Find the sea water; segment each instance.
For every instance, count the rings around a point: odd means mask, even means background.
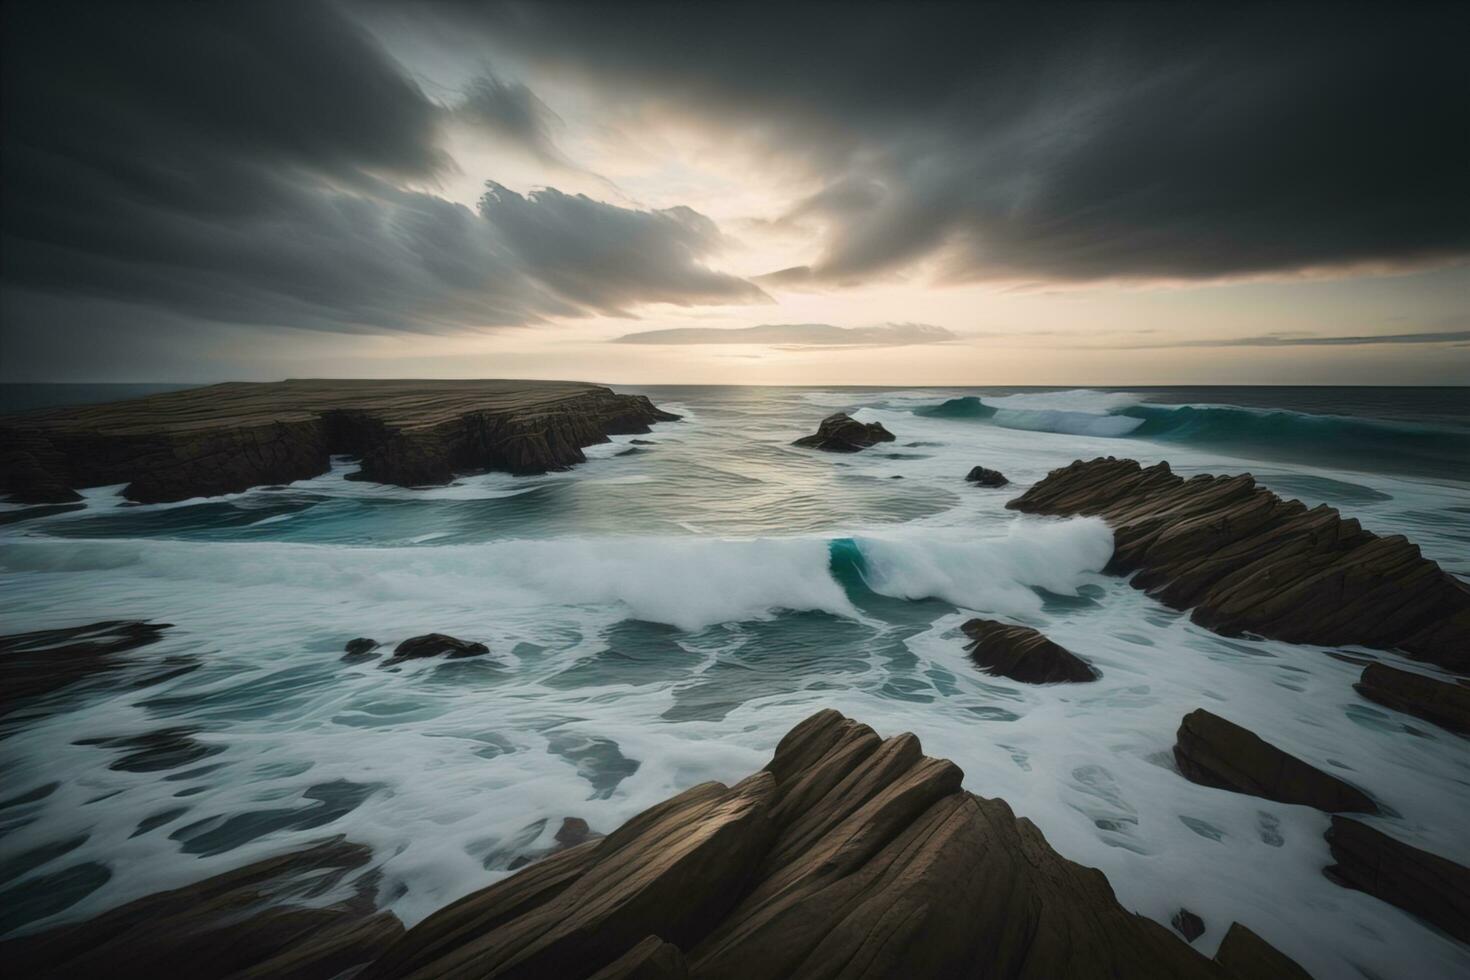
[[[0,611],[7,634],[119,618],[175,623],[160,643],[123,656],[129,668],[94,677],[0,723],[0,932],[24,934],[339,833],[372,847],[384,873],[380,900],[409,923],[508,874],[516,859],[548,846],[563,817],[580,816],[601,832],[700,780],[734,781],[761,767],[787,729],[821,707],[834,707],[887,735],[915,731],[928,754],[956,761],[971,792],[1005,799],[1067,857],[1104,870],[1123,905],[1164,923],[1185,906],[1208,925],[1195,947],[1212,954],[1232,920],[1246,924],[1319,976],[1450,977],[1470,972],[1468,949],[1390,905],[1327,880],[1326,814],[1191,784],[1175,771],[1170,752],[1181,716],[1201,706],[1368,790],[1386,806],[1369,824],[1456,861],[1470,864],[1470,742],[1362,699],[1351,687],[1367,658],[1435,675],[1436,670],[1389,653],[1218,637],[1116,579],[1100,575],[1113,541],[1101,520],[1019,516],[1003,504],[1056,466],[1105,454],[1170,463],[1180,474],[1249,472],[1283,495],[1335,506],[1379,533],[1405,533],[1451,572],[1470,577],[1470,402],[1464,389],[1145,389],[1125,390],[634,388],[684,419],[589,449],[586,465],[544,476],[470,475],[447,487],[414,490],[347,481],[348,459],[313,481],[173,504],[129,505],[114,487],[87,490],[85,507],[0,510]],[[976,613],[1035,626],[1100,669],[1096,684],[1032,686],[982,674],[966,658],[959,626]],[[390,644],[432,630],[489,644],[489,656],[453,661],[341,663],[344,642],[362,635]],[[839,409],[885,425],[897,438],[856,455],[831,455],[789,445]],[[1014,486],[982,490],[962,478],[976,464],[1004,471]]]

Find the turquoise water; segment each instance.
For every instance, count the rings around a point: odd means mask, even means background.
[[[517,855],[547,844],[563,816],[582,816],[601,831],[700,779],[734,780],[761,766],[788,727],[823,705],[839,708],[887,734],[908,730],[964,768],[969,790],[1006,799],[1068,857],[1104,869],[1124,904],[1165,923],[1181,904],[1204,916],[1206,952],[1239,919],[1325,977],[1361,969],[1379,977],[1455,976],[1470,968],[1467,951],[1387,905],[1325,881],[1324,815],[1192,785],[1172,770],[1168,754],[1181,716],[1202,705],[1365,787],[1393,808],[1380,827],[1464,863],[1470,855],[1461,827],[1470,792],[1467,742],[1362,700],[1350,688],[1361,667],[1312,648],[1217,637],[1101,574],[1112,536],[1099,521],[1023,518],[1002,505],[1053,467],[1107,453],[1170,463],[1181,473],[1250,471],[1283,494],[1336,505],[1376,531],[1406,533],[1449,569],[1470,576],[1470,414],[1463,389],[1155,389],[1132,391],[656,388],[637,389],[686,419],[591,449],[587,465],[545,477],[469,476],[450,487],[410,490],[347,481],[348,460],[318,479],[216,499],[136,507],[97,487],[81,509],[0,511],[0,610],[8,633],[117,617],[176,623],[163,642],[132,655],[136,666],[74,687],[27,717],[0,722],[0,902],[9,931],[66,920],[334,833],[372,844],[382,862],[388,903],[409,922],[503,875]],[[1100,668],[1097,684],[1035,688],[980,674],[965,660],[958,625],[977,612],[1035,625]],[[390,643],[433,629],[490,644],[487,658],[385,669],[338,660],[345,640],[362,634]],[[886,425],[897,439],[856,456],[823,455],[788,445],[837,409]],[[977,463],[1006,472],[1016,487],[984,491],[962,481]],[[139,745],[163,745],[138,763]]]

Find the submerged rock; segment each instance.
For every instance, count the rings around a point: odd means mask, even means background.
[[[121,667],[127,662],[115,659],[113,655],[155,643],[171,625],[138,621],[103,621],[79,627],[48,630],[0,637],[0,716],[7,714],[22,700],[55,691],[91,674]]]
[[[345,646],[345,652],[350,655],[358,655],[370,652],[376,649],[380,644],[375,640],[364,637],[360,637],[350,640]]]
[[[410,638],[401,642],[394,650],[392,658],[384,662],[384,666],[398,663],[406,660],[432,657],[447,654],[450,659],[478,656],[489,653],[489,647],[482,643],[462,640],[446,634],[431,633]]]
[[[964,479],[983,487],[1002,487],[1009,484],[1008,480],[1001,472],[977,465],[970,470]]]
[[[679,418],[658,409],[644,396],[618,394],[602,386],[571,382],[483,380],[443,381],[291,380],[272,383],[228,383],[106,404],[71,407],[0,417],[0,493],[35,503],[74,500],[76,488],[123,484],[126,499],[149,503],[234,492],[313,477],[328,472],[333,454],[359,458],[361,469],[353,478],[405,486],[451,483],[455,473],[486,469],[539,474],[586,461],[581,449],[619,434],[646,433],[652,424]]]
[[[1363,891],[1428,921],[1463,942],[1470,943],[1470,869],[1449,860],[1403,843],[1355,820],[1334,816],[1325,836],[1336,864],[1324,869],[1327,876],[1342,885]]]
[[[1470,587],[1421,555],[1418,548],[1400,535],[1379,537],[1327,505],[1310,508],[1257,486],[1251,475],[1178,477],[1164,462],[1144,469],[1135,461],[1110,457],[1076,462],[1052,472],[1006,506],[1026,513],[1103,516],[1114,529],[1115,551],[1105,571],[1132,576],[1131,584],[1175,608],[1192,610],[1192,621],[1226,635],[1252,634],[1291,642],[1401,649],[1412,656],[1457,670],[1470,670]]]
[[[880,442],[894,441],[895,437],[879,423],[861,423],[842,412],[823,419],[816,434],[795,440],[793,445],[833,452],[856,452]]]
[[[1377,663],[1367,665],[1355,687],[1363,696],[1380,704],[1421,718],[1454,732],[1470,735],[1470,687],[1446,682]]]
[[[372,851],[340,837],[297,852],[260,861],[191,885],[138,899],[84,922],[56,927],[30,936],[0,942],[0,959],[13,976],[62,980],[115,980],[128,977],[253,978],[333,978],[371,961],[404,932],[396,916],[375,910],[376,875],[364,872]]]
[[[976,618],[966,622],[960,629],[973,641],[967,647],[971,660],[991,673],[1026,683],[1085,682],[1096,680],[1100,675],[1092,666],[1032,628]]]
[[[1191,943],[1206,931],[1204,922],[1198,915],[1184,908],[1180,908],[1171,919],[1171,924],[1185,939]]]
[[[1194,782],[1285,803],[1312,806],[1327,812],[1379,812],[1375,803],[1362,791],[1274,747],[1245,728],[1200,708],[1183,717],[1173,753],[1181,773]]]
[[[1141,978],[1230,976],[1158,924],[1121,908],[1102,874],[1056,855],[1030,820],[1017,819],[1003,801],[982,799],[961,789],[962,772],[950,762],[927,758],[912,734],[882,739],[867,727],[827,709],[788,732],[767,768],[732,786],[700,784],[634,817],[607,837],[563,851],[437,912],[408,932],[357,978],[610,978],[921,977],[959,976]]]

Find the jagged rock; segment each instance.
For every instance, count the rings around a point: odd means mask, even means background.
[[[1365,668],[1355,689],[1365,697],[1385,706],[1416,716],[1454,732],[1470,734],[1470,687],[1454,684],[1373,662]]]
[[[393,656],[381,666],[395,665],[405,660],[426,658],[447,654],[450,659],[462,658],[483,655],[489,652],[489,647],[482,643],[462,640],[446,634],[432,633],[409,638],[403,641],[394,649]]]
[[[1008,480],[1001,472],[977,465],[970,470],[964,479],[983,487],[1002,487],[1009,484]]]
[[[79,627],[49,630],[0,637],[0,716],[9,713],[21,700],[52,692],[90,674],[123,666],[125,662],[111,656],[156,642],[171,625],[134,621],[103,621]]]
[[[177,889],[147,896],[80,923],[60,926],[29,936],[0,942],[0,960],[12,976],[44,980],[115,980],[128,977],[165,977],[312,980],[337,976],[372,960],[403,933],[402,925],[391,913],[375,911],[376,874],[360,872],[369,863],[372,851],[340,837],[298,852],[271,858]],[[340,900],[327,905],[323,901],[342,892]]]
[[[1253,931],[1237,922],[1231,925],[1214,957],[1231,976],[1256,980],[1311,980],[1310,975],[1294,961],[1269,944]]]
[[[880,442],[894,441],[895,437],[878,422],[865,424],[853,419],[844,413],[837,413],[823,419],[816,434],[795,440],[793,445],[833,452],[856,452]]]
[[[1428,921],[1463,942],[1470,943],[1470,869],[1444,858],[1406,844],[1356,820],[1335,816],[1325,836],[1336,864],[1324,869],[1327,876],[1341,885],[1363,891]]]
[[[1401,536],[1378,537],[1326,505],[1310,508],[1257,486],[1251,476],[1179,478],[1164,462],[1144,469],[1135,461],[1110,457],[1072,463],[1051,473],[1006,506],[1026,513],[1103,516],[1114,529],[1115,551],[1105,571],[1132,576],[1131,584],[1175,608],[1191,609],[1194,622],[1226,635],[1252,634],[1291,642],[1397,648],[1412,656],[1458,670],[1470,670],[1470,587],[1421,555],[1418,548]]]
[[[361,467],[355,478],[406,486],[449,483],[457,472],[490,469],[536,474],[586,461],[581,448],[607,440],[610,435],[648,432],[650,424],[679,418],[656,408],[645,396],[616,394],[606,387],[579,383],[530,381],[393,381],[293,380],[275,383],[230,383],[115,402],[0,417],[0,463],[0,491],[22,501],[49,502],[76,498],[63,495],[78,488],[125,483],[124,496],[138,502],[162,502],[232,492],[313,477],[328,471],[332,454],[358,457]]]
[[[1183,978],[1228,976],[1163,927],[1119,907],[1103,875],[1058,856],[1030,821],[1016,818],[1004,801],[983,799],[960,789],[962,772],[948,761],[926,758],[913,734],[881,739],[871,729],[827,709],[788,732],[766,769],[734,785],[703,783],[640,814],[607,837],[559,853],[430,916],[399,940],[357,980],[576,977],[685,977],[706,980],[792,976],[842,978],[957,976]]]
[[[1100,674],[1086,662],[1032,628],[976,618],[966,622],[960,629],[973,640],[967,647],[971,660],[991,673],[1026,683],[1083,682],[1096,680]]]
[[[1274,747],[1246,729],[1200,708],[1183,716],[1173,753],[1181,773],[1196,783],[1231,790],[1284,803],[1312,806],[1327,812],[1379,812],[1375,803],[1362,791]]]
[[[1206,931],[1204,922],[1198,915],[1184,908],[1180,908],[1171,919],[1171,924],[1185,939],[1191,943]]]

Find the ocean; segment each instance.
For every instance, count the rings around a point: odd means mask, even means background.
[[[1195,946],[1211,954],[1232,920],[1246,924],[1319,977],[1446,978],[1470,973],[1467,949],[1390,905],[1328,881],[1324,813],[1195,785],[1174,771],[1170,751],[1182,715],[1203,706],[1392,803],[1369,823],[1460,863],[1470,863],[1470,742],[1365,701],[1351,689],[1365,658],[1436,673],[1393,654],[1218,637],[1100,570],[1112,551],[1112,532],[1098,519],[1035,519],[1003,505],[1053,468],[1100,454],[1167,462],[1180,474],[1249,472],[1282,495],[1335,506],[1378,533],[1404,533],[1451,572],[1470,578],[1470,389],[1341,388],[927,389],[619,386],[685,418],[589,449],[586,465],[534,478],[485,473],[423,491],[346,481],[347,459],[317,479],[223,497],[146,506],[124,503],[115,487],[87,490],[85,507],[0,509],[0,611],[6,634],[118,618],[176,624],[128,668],[77,684],[40,715],[0,720],[0,934],[88,917],[114,905],[337,833],[372,846],[382,863],[385,902],[408,923],[507,874],[518,857],[546,845],[567,815],[603,831],[702,779],[736,780],[764,765],[781,734],[818,708],[832,706],[886,734],[915,731],[928,754],[956,761],[971,792],[1005,799],[1067,857],[1103,870],[1124,905],[1165,924],[1182,905],[1211,927]],[[977,613],[1035,626],[1102,670],[1097,684],[1035,687],[981,674],[967,659],[958,626]],[[489,656],[459,661],[343,664],[342,645],[360,635],[390,643],[433,630],[489,644]],[[885,425],[897,439],[856,455],[829,455],[789,445],[836,410]],[[3,392],[10,409],[105,398],[74,385]],[[1001,470],[1015,486],[981,490],[962,479],[975,464]]]

